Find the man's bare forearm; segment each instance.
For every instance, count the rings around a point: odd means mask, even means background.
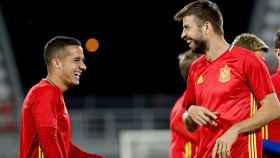
[[[274,93],[267,96],[261,101],[262,107],[257,111],[255,115],[252,116],[252,117],[242,121],[232,126],[238,133],[243,133],[247,132],[252,131],[263,126],[267,124],[271,121],[280,117],[280,105],[278,100],[274,94]]]

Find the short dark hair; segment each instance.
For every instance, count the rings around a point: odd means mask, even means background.
[[[274,42],[274,48],[276,49],[280,49],[280,30],[278,30],[276,34],[276,38]]]
[[[66,46],[73,45],[81,46],[81,42],[77,39],[72,37],[64,36],[56,36],[51,39],[45,44],[44,51],[44,59],[46,64],[49,65],[51,58],[53,58],[56,53],[60,51],[60,50],[65,48]]]
[[[178,12],[176,14],[174,17],[175,20],[181,22],[185,16],[195,15],[193,16],[195,16],[199,19],[201,23],[208,21],[213,25],[213,28],[216,33],[220,35],[222,35],[224,34],[223,25],[223,17],[219,8],[217,4],[212,2],[208,0],[197,0],[187,5]]]

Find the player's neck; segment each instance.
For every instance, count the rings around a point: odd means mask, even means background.
[[[213,39],[209,41],[209,50],[206,54],[207,59],[210,61],[212,61],[216,59],[223,54],[228,50],[230,45],[225,41],[224,37],[219,37],[217,38],[211,38]]]
[[[47,81],[54,86],[58,87],[62,92],[62,93],[66,91],[68,88],[68,86],[64,84],[64,82],[59,78],[60,77],[51,73],[49,73],[46,78]]]

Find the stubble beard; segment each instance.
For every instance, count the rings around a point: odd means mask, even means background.
[[[205,41],[201,40],[195,40],[193,41],[195,45],[195,48],[191,51],[193,51],[193,53],[201,55],[205,54],[207,51],[207,45]]]

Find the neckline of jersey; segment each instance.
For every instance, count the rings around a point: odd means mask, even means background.
[[[205,54],[205,60],[208,64],[212,64],[219,60],[232,51],[233,48],[234,50],[234,47],[230,46],[229,46],[227,50],[226,48],[226,51],[218,57],[212,61],[209,61],[206,56]]]
[[[61,90],[50,80],[46,78],[41,79],[46,82],[52,86],[53,87],[57,89],[61,92]]]

